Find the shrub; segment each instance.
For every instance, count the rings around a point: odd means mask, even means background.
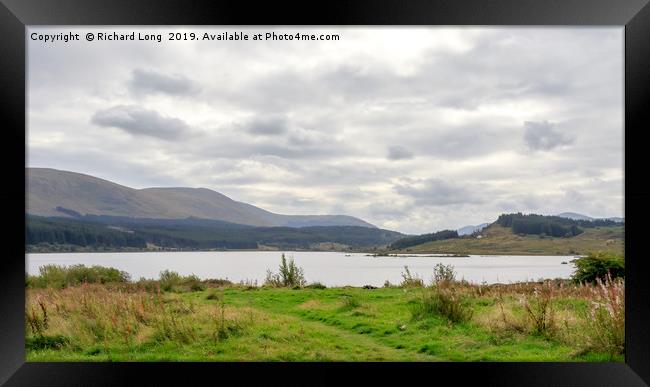
[[[39,276],[28,276],[27,285],[30,287],[43,288],[47,287],[62,288],[83,283],[125,283],[130,281],[130,277],[128,273],[119,270],[115,268],[96,265],[88,267],[82,264],[67,266],[52,265],[46,265],[39,267]]]
[[[577,283],[595,283],[597,279],[604,280],[608,274],[613,279],[620,278],[624,278],[625,272],[624,257],[613,253],[593,253],[585,257],[579,258],[573,261],[577,269],[573,274],[572,279]]]
[[[423,292],[422,297],[418,302],[412,304],[411,312],[414,319],[421,319],[436,316],[441,316],[453,323],[457,323],[470,320],[472,316],[472,310],[463,304],[463,298],[452,288],[440,288],[434,287],[427,291]]]
[[[403,279],[401,283],[400,284],[401,287],[424,287],[424,283],[422,279],[416,276],[413,276],[410,272],[408,268],[408,266],[404,266],[405,270],[405,272],[401,273]]]
[[[189,287],[190,292],[191,291],[202,291],[206,289],[206,285],[195,275],[193,274],[191,275],[183,278],[183,285]]]
[[[306,281],[303,273],[303,269],[295,265],[293,258],[287,262],[284,254],[281,255],[281,263],[279,267],[279,273],[276,274],[267,269],[267,276],[265,281],[265,285],[275,287],[301,287],[305,285]]]
[[[619,354],[623,354],[625,349],[625,288],[624,281],[620,279],[613,280],[610,276],[606,276],[604,280],[597,278],[596,285],[590,289],[592,294],[592,301],[591,306],[586,317],[587,327],[585,331],[587,338],[587,346],[595,350],[609,353],[612,355]]]
[[[161,271],[159,276],[160,286],[163,291],[171,291],[180,285],[182,281],[182,277],[176,272],[166,270]]]
[[[455,281],[455,275],[454,266],[450,264],[449,265],[445,265],[441,263],[437,263],[434,267],[434,271],[433,284],[436,285],[447,285]]]
[[[165,270],[160,273],[160,286],[161,290],[169,292],[170,291],[174,291],[178,292],[183,291],[202,291],[207,288],[206,284],[202,281],[196,275],[192,274],[188,276],[182,276],[176,272]]]

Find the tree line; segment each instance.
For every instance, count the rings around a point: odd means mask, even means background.
[[[414,236],[409,236],[398,240],[392,243],[389,248],[393,250],[403,249],[409,247],[418,245],[429,242],[447,239],[458,238],[459,236],[456,230],[443,230],[442,231]]]
[[[279,248],[292,248],[309,249],[311,245],[326,242],[338,243],[352,247],[368,247],[385,246],[404,235],[388,230],[355,226],[318,226],[297,228],[285,227],[254,227],[215,221],[191,219],[147,219],[96,217],[91,216],[82,218],[42,217],[29,215],[26,222],[25,240],[26,246],[70,245],[93,249],[146,248],[149,243],[162,248],[179,249],[257,249],[259,245],[277,246]]]
[[[526,234],[543,235],[557,237],[572,237],[583,233],[585,228],[603,227],[621,225],[621,223],[611,220],[602,219],[588,220],[576,220],[555,216],[549,216],[534,214],[511,213],[511,214],[501,214],[495,223],[512,229],[513,233],[520,234]]]

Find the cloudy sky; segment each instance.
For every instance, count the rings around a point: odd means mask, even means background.
[[[28,165],[86,173],[132,187],[171,186],[205,187],[274,212],[289,214],[345,214],[359,217],[381,227],[413,234],[492,221],[501,213],[516,211],[550,214],[571,211],[598,217],[623,216],[623,28],[284,28],[110,28],[38,28],[29,28],[28,33],[80,32],[82,41],[49,43],[28,40]],[[241,41],[85,42],[86,32],[232,32],[264,33],[271,32],[337,33],[340,41]]]

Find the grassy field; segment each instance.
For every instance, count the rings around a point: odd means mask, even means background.
[[[525,236],[513,234],[511,229],[494,224],[482,232],[482,239],[466,238],[450,239],[431,242],[407,248],[397,252],[416,253],[442,253],[465,254],[497,254],[520,255],[569,255],[586,254],[590,252],[608,252],[623,254],[624,248],[624,227],[610,227],[588,228],[580,235],[568,238],[541,237],[530,235]]]
[[[145,286],[136,283],[114,284],[85,284],[59,289],[27,289],[26,328],[27,361],[624,361],[620,349],[613,350],[597,340],[612,332],[594,324],[593,307],[612,294],[623,295],[622,288],[577,286],[563,282],[481,286],[458,283],[427,287],[352,288],[275,288],[240,285],[216,286],[201,289],[163,292],[154,281]],[[438,294],[447,295],[447,303],[438,304]]]

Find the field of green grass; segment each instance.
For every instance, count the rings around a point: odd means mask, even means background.
[[[494,223],[481,233],[482,239],[470,237],[442,240],[427,243],[392,252],[413,253],[487,254],[522,255],[580,255],[592,252],[607,252],[619,254],[624,254],[624,226],[588,228],[581,234],[574,237],[547,237],[541,238],[535,235],[521,235],[513,234],[510,228],[506,228]]]
[[[342,288],[277,288],[240,285],[211,286],[202,289],[164,292],[154,284],[146,288],[138,284],[85,284],[63,288],[27,288],[26,331],[27,361],[459,361],[623,361],[623,354],[610,352],[593,342],[594,333],[589,324],[589,309],[594,300],[594,289],[559,282],[547,285],[523,284],[481,286],[456,283],[446,290],[468,314],[460,321],[454,322],[445,314],[428,312],[426,301],[434,287]]]

